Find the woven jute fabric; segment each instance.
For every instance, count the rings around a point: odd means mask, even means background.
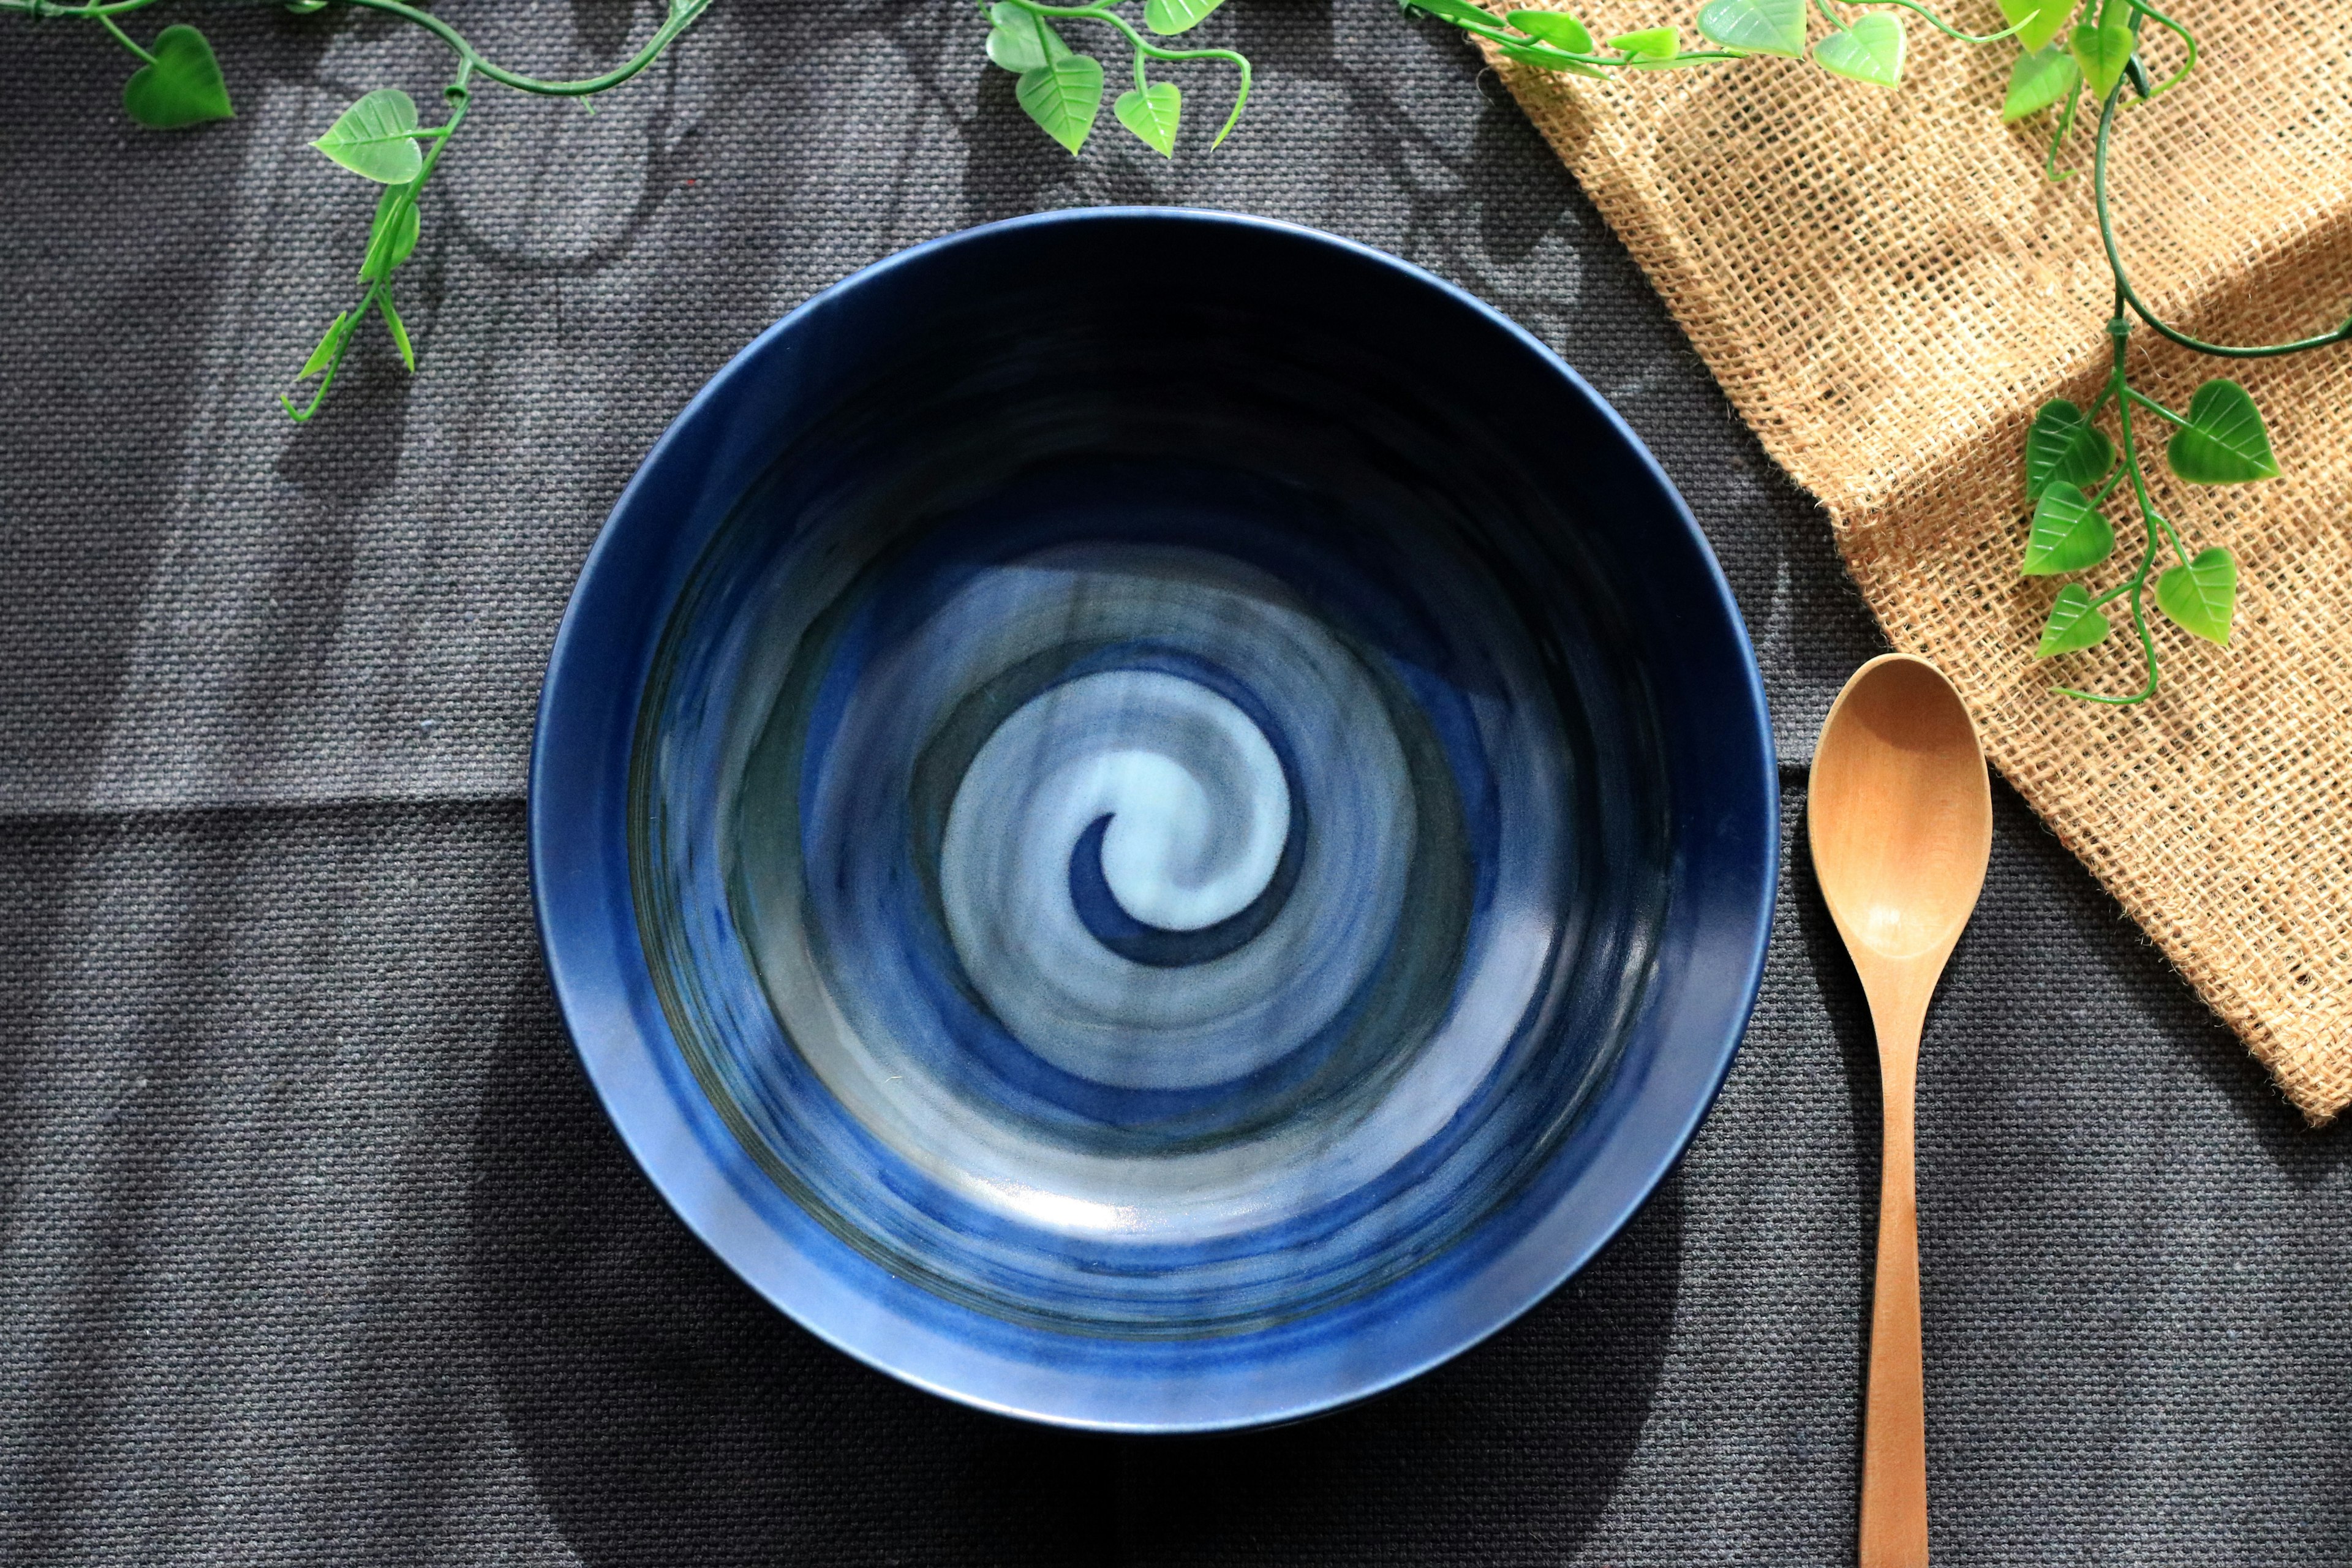
[[[2112,297],[2091,195],[2089,115],[2061,158],[2079,173],[2055,184],[2042,174],[2050,116],[2004,128],[1998,113],[2014,47],[1969,47],[1935,36],[1914,18],[1904,88],[1888,93],[1783,58],[1592,82],[1494,60],[1512,92],[1624,240],[1768,451],[1824,505],[1850,571],[1895,644],[1937,662],[1969,700],[1994,762],[2318,1123],[2352,1103],[2352,345],[2233,366],[2136,334],[2134,383],[2179,408],[2205,376],[2237,374],[2264,410],[2285,477],[2252,486],[2203,489],[2157,478],[2157,503],[2196,548],[2226,543],[2241,562],[2240,602],[2231,647],[2199,643],[2149,611],[2164,674],[2155,700],[2119,710],[2055,694],[2058,680],[2123,694],[2139,686],[2138,649],[2126,623],[2095,652],[2038,664],[2032,656],[2058,583],[2017,574],[2028,519],[2019,453],[2034,409],[2057,395],[2087,403],[2105,372]],[[2159,315],[2208,342],[2268,342],[2326,331],[2352,311],[2352,10],[2336,0],[2193,0],[2174,11],[2204,43],[2203,63],[2181,89],[2118,117],[2111,168],[2112,208],[2134,286]],[[1574,7],[1599,37],[1660,21],[1656,0],[1595,0]],[[2117,503],[2118,557],[2085,581],[2096,590],[2127,574],[2140,529]],[[2000,26],[1989,0],[1957,9],[1959,26]],[[2054,952],[2032,984],[2063,984],[2071,955]]]

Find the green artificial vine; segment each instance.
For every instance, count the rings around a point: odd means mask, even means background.
[[[368,92],[347,109],[312,146],[341,167],[383,186],[359,269],[360,297],[351,308],[338,314],[293,380],[317,383],[305,403],[281,393],[278,401],[294,421],[306,422],[320,410],[359,331],[372,314],[380,319],[409,371],[416,369],[414,345],[394,299],[394,277],[415,249],[421,230],[418,199],[466,115],[477,78],[533,94],[581,99],[593,113],[594,95],[625,83],[654,63],[709,7],[713,0],[667,0],[665,20],[633,58],[597,77],[568,81],[545,80],[499,67],[439,16],[397,0],[331,0],[337,4],[384,13],[426,29],[457,57],[455,76],[443,90],[447,113],[439,126],[422,125],[416,104],[404,90],[388,88]],[[96,0],[77,5],[52,0],[0,0],[0,12],[92,22],[142,61],[123,88],[124,109],[135,122],[150,129],[174,130],[232,118],[235,112],[215,53],[203,32],[186,24],[165,26],[149,47],[139,44],[117,20],[157,0]],[[285,10],[304,15],[325,9],[331,0],[287,0]]]
[[[1057,21],[1086,21],[1109,27],[1128,43],[1131,53],[1134,85],[1114,100],[1113,114],[1129,132],[1165,157],[1173,157],[1183,97],[1176,83],[1150,79],[1149,63],[1217,60],[1236,68],[1239,81],[1230,111],[1212,145],[1221,144],[1241,116],[1250,90],[1251,67],[1244,56],[1227,48],[1172,49],[1151,44],[1118,11],[1116,0],[1086,5],[1053,5],[1032,0],[981,0],[981,12],[990,26],[985,47],[990,60],[1017,76],[1015,96],[1022,108],[1040,127],[1074,154],[1082,149],[1098,117],[1105,84],[1104,67],[1090,56],[1073,51],[1054,25]],[[1144,24],[1155,35],[1171,37],[1191,30],[1222,5],[1224,0],[1146,0]]]
[[[2057,111],[2042,165],[2053,183],[2074,176],[2059,160],[2085,100],[2097,107],[2092,183],[2098,225],[2114,282],[2110,369],[2089,409],[2058,399],[2041,407],[2027,436],[2023,468],[2032,516],[2020,571],[2032,576],[2084,573],[2115,553],[2116,534],[2102,508],[2123,488],[2139,521],[2139,555],[2131,574],[2095,595],[2077,582],[2060,588],[2034,655],[2041,659],[2095,647],[2111,634],[2105,606],[2124,599],[2144,659],[2145,681],[2126,695],[2057,688],[2089,701],[2132,706],[2157,694],[2160,663],[2146,612],[2152,577],[2155,607],[2187,633],[2226,645],[2235,612],[2238,570],[2233,553],[2219,545],[2194,552],[2152,499],[2146,463],[2146,416],[2171,426],[2165,461],[2175,477],[2195,485],[2237,484],[2275,477],[2279,471],[2263,417],[2244,386],[2228,377],[2207,380],[2182,414],[2131,385],[2126,350],[2139,325],[2196,353],[2239,360],[2300,353],[2352,339],[2352,323],[2298,342],[2256,346],[2214,345],[2160,320],[2134,290],[2116,240],[2108,183],[2111,142],[2119,110],[2173,90],[2197,68],[2198,44],[2189,29],[2145,0],[1997,0],[2009,26],[1983,36],[1960,31],[1914,0],[1887,0],[1958,42],[1979,45],[2013,37],[2020,47],[2000,113],[2011,123]],[[1840,0],[1708,0],[1695,20],[1706,47],[1685,50],[1678,27],[1651,26],[1597,40],[1580,22],[1559,11],[1520,9],[1498,13],[1464,0],[1399,0],[1403,9],[1448,23],[1521,64],[1575,77],[1701,67],[1762,54],[1811,60],[1824,71],[1885,89],[1900,87],[1906,43],[1904,18],[1893,9],[1861,10]],[[1223,58],[1240,68],[1245,98],[1248,64],[1232,51],[1153,49],[1107,3],[1072,8],[1007,0],[988,7],[990,58],[1020,75],[1015,97],[1036,121],[1076,153],[1099,112],[1101,67],[1067,48],[1053,23],[1079,17],[1112,26],[1134,46],[1137,88],[1116,105],[1117,118],[1158,152],[1172,154],[1179,98],[1175,87],[1147,84],[1145,59]],[[1162,36],[1184,33],[1215,9],[1222,0],[1148,0],[1146,25]],[[2144,58],[2142,32],[2149,23],[2175,37],[2182,58],[2168,76],[2155,81]],[[1809,44],[1811,12],[1827,21],[1829,32]],[[1149,110],[1164,92],[1165,118]],[[2099,424],[2111,414],[2114,437]]]
[[[2156,695],[2160,672],[2146,601],[2187,633],[2226,645],[2237,603],[2237,561],[2225,547],[2192,551],[2151,497],[2146,458],[2147,418],[2170,426],[2165,461],[2176,478],[2200,486],[2272,479],[2279,472],[2263,417],[2244,386],[2228,377],[2206,380],[2183,413],[2163,405],[2131,384],[2127,348],[2140,326],[2200,354],[2242,360],[2300,353],[2352,339],[2352,323],[2292,342],[2239,347],[2205,342],[2159,320],[2133,289],[2116,239],[2107,174],[2118,111],[2163,96],[2197,68],[2196,37],[2147,0],[1997,0],[2009,26],[1979,36],[1955,28],[1916,0],[1884,0],[1895,9],[1861,9],[1848,0],[1707,0],[1695,20],[1705,47],[1685,50],[1676,26],[1649,26],[1598,40],[1571,16],[1549,10],[1491,11],[1465,0],[1399,0],[1402,7],[1474,35],[1515,63],[1583,77],[1716,65],[1759,54],[1806,59],[1834,75],[1892,89],[1903,79],[1906,10],[1957,41],[1979,45],[2012,37],[2019,47],[2000,114],[2010,123],[2056,112],[2042,166],[2053,182],[2074,176],[2059,161],[2086,102],[2097,110],[2091,186],[2114,289],[2110,370],[2088,409],[2057,399],[2041,407],[2027,436],[2023,468],[2032,516],[2021,572],[2032,576],[2084,573],[2110,560],[2117,540],[2104,508],[2121,490],[2139,520],[2139,556],[2130,575],[2095,595],[2078,582],[2061,587],[2034,656],[2051,658],[2099,646],[2113,631],[2105,607],[2123,600],[2144,658],[2145,682],[2126,695],[2057,689],[2093,701],[2129,706]],[[457,58],[442,123],[426,127],[407,93],[389,87],[362,96],[312,145],[341,166],[383,187],[362,258],[358,300],[335,317],[294,380],[317,383],[305,403],[279,395],[287,414],[302,422],[318,413],[362,325],[375,316],[412,372],[415,351],[394,299],[394,279],[419,242],[418,199],[464,120],[478,79],[531,93],[590,100],[649,68],[708,8],[713,0],[667,0],[663,23],[630,59],[596,78],[551,82],[499,67],[442,18],[401,0],[287,0],[286,10],[305,15],[335,4],[384,13],[431,32]],[[1101,62],[1071,47],[1060,29],[1074,23],[1108,30],[1129,53],[1133,84],[1113,101],[1114,118],[1156,153],[1173,157],[1184,104],[1178,84],[1151,77],[1151,67],[1217,62],[1237,73],[1233,102],[1212,146],[1231,132],[1250,96],[1251,63],[1234,49],[1159,45],[1198,27],[1224,0],[1142,0],[1142,31],[1110,0],[1081,5],[980,0],[989,59],[1015,75],[1015,100],[1046,133],[1075,154],[1088,141],[1107,87]],[[121,23],[157,0],[0,0],[0,13],[81,21],[102,30],[141,60],[123,89],[124,109],[138,124],[165,131],[230,118],[235,111],[212,45],[194,26],[169,25],[143,46]],[[2142,37],[2150,24],[2177,41],[2179,65],[2159,82],[2150,73]],[[1815,11],[1829,31],[1808,40]]]

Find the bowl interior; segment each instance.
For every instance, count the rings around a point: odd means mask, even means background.
[[[722,1253],[814,1328],[896,1372],[976,1402],[1081,1424],[1197,1427],[1276,1418],[1360,1396],[1464,1345],[1524,1308],[1612,1232],[1681,1147],[1727,1066],[1755,983],[1774,839],[1769,756],[1745,642],[1697,534],[1639,446],[1565,369],[1490,313],[1392,261],[1297,231],[1183,214],[1113,214],[1005,226],[914,253],[834,291],[753,347],[685,416],[615,512],[551,670],[539,773],[567,714],[558,687],[585,606],[622,700],[583,700],[572,761],[610,779],[562,834],[618,830],[583,879],[630,1020],[600,1054],[558,952],[577,908],[545,916],[558,990],[625,1133],[619,1081],[641,1068],[681,1130],[647,1167]]]

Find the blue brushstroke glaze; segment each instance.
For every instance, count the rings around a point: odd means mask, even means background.
[[[1705,542],[1639,443],[1557,359],[1475,302],[1377,253],[1281,226],[1192,213],[1117,211],[1024,219],[922,247],[836,288],[761,339],[682,417],[625,494],[581,581],[543,693],[530,803],[535,888],[557,993],[614,1119],[673,1205],[756,1287],[834,1342],[926,1388],[1034,1418],[1128,1430],[1192,1430],[1288,1418],[1364,1396],[1454,1352],[1525,1309],[1612,1235],[1687,1141],[1727,1067],[1757,983],[1778,850],[1774,772],[1751,655]]]

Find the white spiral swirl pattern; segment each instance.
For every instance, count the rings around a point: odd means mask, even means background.
[[[1301,789],[1313,826],[1297,879],[1272,921],[1250,942],[1206,963],[1153,966],[1113,951],[1087,925],[1073,900],[1071,864],[1097,822],[1101,877],[1122,910],[1142,926],[1195,931],[1235,917],[1268,891],[1293,826],[1291,793],[1273,746],[1239,708],[1206,687],[1160,671],[1109,670],[1053,687],[1012,715],[981,750],[956,794],[940,862],[947,921],[962,964],[1005,1026],[1028,1048],[1075,1076],[1127,1089],[1190,1089],[1232,1080],[1264,1067],[1328,1024],[1370,973],[1389,934],[1412,837],[1412,803],[1398,785],[1402,767],[1375,691],[1329,647],[1318,668],[1280,670],[1289,685],[1336,690],[1349,704],[1332,710],[1365,766],[1333,770],[1326,757],[1302,763]],[[1226,605],[1241,636],[1269,614],[1265,605]],[[1255,672],[1276,710],[1296,710],[1267,678],[1264,662]]]

